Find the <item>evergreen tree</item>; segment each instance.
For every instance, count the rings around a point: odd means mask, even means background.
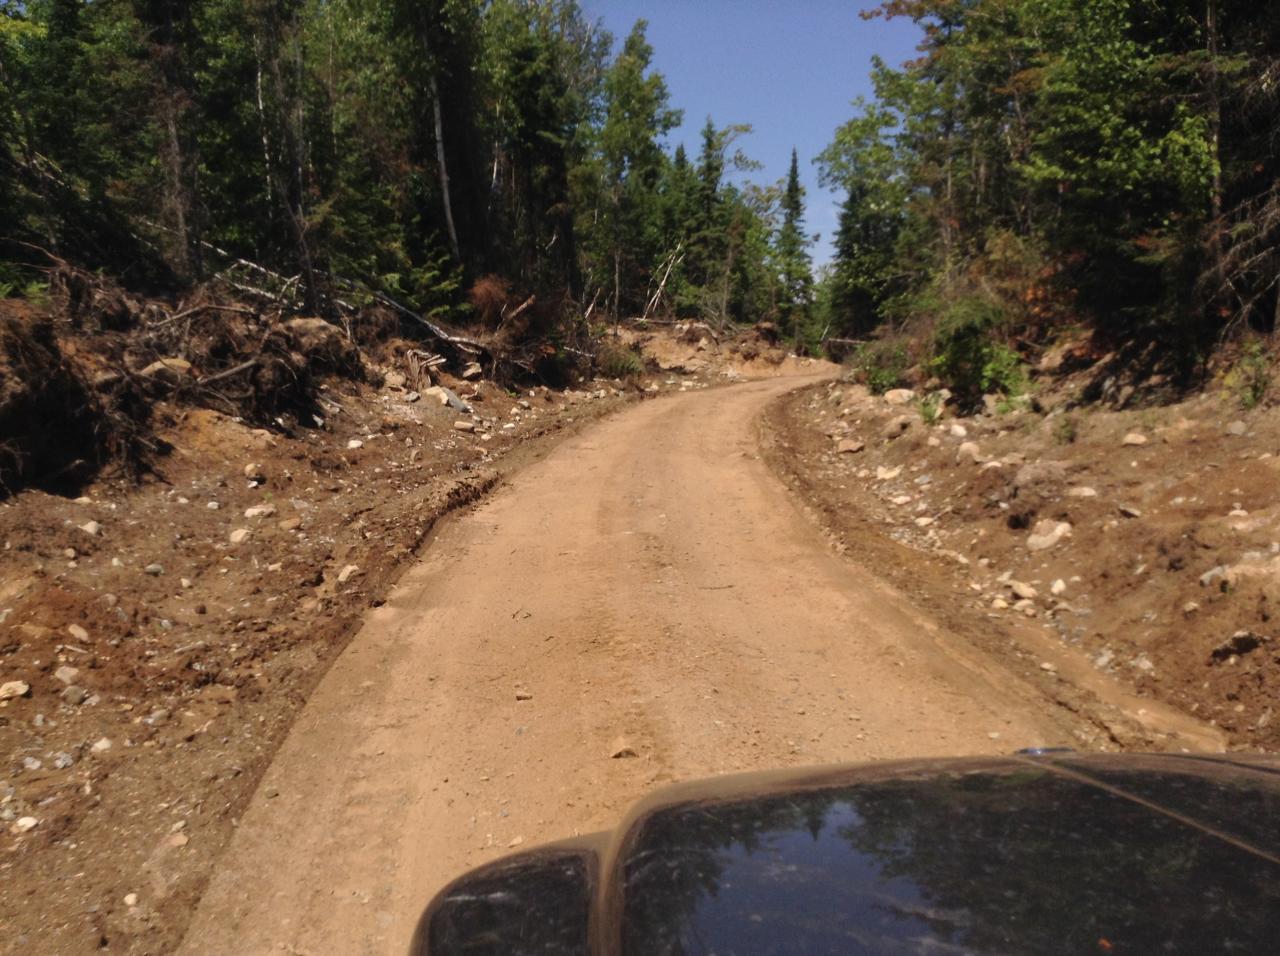
[[[797,152],[793,148],[789,170],[781,202],[783,221],[776,240],[776,251],[779,275],[779,315],[785,329],[789,330],[798,351],[804,348],[813,290],[812,264],[808,249],[809,240],[804,231],[804,189],[799,180]]]

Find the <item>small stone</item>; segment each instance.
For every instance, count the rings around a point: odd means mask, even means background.
[[[337,580],[339,584],[345,584],[354,576],[360,573],[360,569],[357,565],[351,564],[343,567],[338,574]]]
[[[384,374],[384,385],[389,388],[394,389],[403,389],[407,383],[407,377],[404,373],[392,370]]]
[[[948,431],[951,437],[963,439],[967,437],[968,433],[967,429],[964,425],[957,423],[953,423],[949,426]]]
[[[618,737],[613,742],[610,748],[610,755],[611,759],[619,759],[634,758],[638,757],[638,753],[632,745],[623,737]]]
[[[123,901],[125,905],[131,907],[136,906],[139,900],[139,897],[137,893],[129,893],[124,896]]]
[[[1067,586],[1063,579],[1057,579],[1052,582],[1050,589],[1051,593],[1055,596],[1059,596],[1066,592]]]
[[[885,392],[883,396],[886,403],[895,406],[900,406],[908,404],[914,400],[916,396],[914,391],[910,389],[892,389]]]
[[[461,373],[461,377],[465,380],[473,380],[481,377],[483,370],[479,363],[475,362],[471,362],[465,366]]]
[[[249,507],[244,513],[245,518],[251,519],[275,516],[277,512],[276,506],[268,503]]]
[[[409,391],[404,397],[404,401],[407,403],[415,403],[419,401],[421,397],[419,393],[415,391]]]
[[[1236,420],[1226,426],[1226,434],[1239,437],[1246,434],[1247,430],[1247,425],[1242,421]]]
[[[25,697],[30,694],[30,685],[24,681],[18,680],[13,680],[0,685],[0,701],[5,701]]]
[[[80,672],[78,668],[67,665],[58,667],[54,674],[55,679],[59,681],[65,685],[69,685],[74,683]]]
[[[1134,507],[1123,505],[1118,508],[1120,514],[1124,517],[1133,519],[1142,518],[1142,512]]]
[[[889,421],[884,427],[882,431],[883,437],[887,440],[893,440],[906,432],[912,427],[916,419],[909,415],[899,415]]]
[[[173,833],[167,837],[165,841],[166,845],[172,848],[181,848],[186,846],[189,842],[189,835],[179,832]]]
[[[476,426],[474,422],[463,420],[458,420],[453,423],[453,428],[459,432],[474,433],[476,430]]]
[[[1188,601],[1182,608],[1184,615],[1189,616],[1200,610],[1200,603],[1193,601]]]
[[[15,833],[20,834],[29,832],[35,828],[40,823],[37,818],[29,816],[25,816],[17,819],[10,829]]]
[[[220,507],[220,503],[216,501],[210,501],[206,503],[206,508],[211,511],[217,511]]]
[[[72,706],[79,706],[84,703],[88,696],[87,690],[77,685],[72,684],[68,686],[61,692],[60,697],[64,702]]]
[[[229,535],[230,544],[237,545],[244,543],[251,535],[250,529],[244,528],[239,528],[232,531]]]
[[[1053,663],[1049,662],[1043,662],[1039,665],[1041,670],[1052,673],[1056,671],[1056,667]]]
[[[361,448],[364,446],[364,442],[359,439],[352,439],[348,441],[346,446],[348,450],[356,450]]]
[[[93,519],[83,524],[78,526],[78,529],[87,534],[92,536],[96,536],[100,535],[102,528],[101,524]]]
[[[843,454],[848,454],[861,452],[865,448],[865,444],[862,440],[847,438],[841,440],[837,446],[837,452]]]
[[[1094,488],[1087,486],[1075,486],[1068,489],[1066,493],[1068,497],[1081,498],[1093,498],[1097,496],[1097,492]]]
[[[261,482],[265,480],[265,473],[261,465],[256,463],[250,463],[245,466],[243,470],[244,477],[254,482]]]
[[[284,531],[293,531],[298,530],[302,524],[302,520],[296,517],[282,520],[278,523],[278,527]]]
[[[957,450],[956,459],[957,463],[967,463],[978,464],[982,462],[982,458],[979,447],[975,442],[963,442]]]
[[[515,699],[518,701],[528,701],[533,699],[533,695],[530,691],[522,689],[517,689],[515,692]]]
[[[189,589],[193,587],[193,582],[191,579],[183,577],[184,578],[180,578],[180,586],[184,589]]]
[[[85,628],[75,623],[68,625],[67,630],[70,636],[75,639],[82,642],[89,639],[89,633]]]
[[[1009,606],[1008,602],[1001,598],[997,597],[991,602],[991,607],[996,610],[1006,610]]]
[[[1136,432],[1132,432],[1125,435],[1122,441],[1122,446],[1130,446],[1139,447],[1148,444],[1148,438],[1143,434]]]
[[[901,474],[902,468],[899,466],[892,468],[887,468],[882,466],[878,466],[875,475],[877,481],[887,481],[895,479]]]
[[[1019,581],[1010,581],[1008,585],[1010,592],[1016,596],[1019,600],[1034,600],[1038,595],[1038,591],[1030,585]]]
[[[1034,528],[1026,543],[1028,550],[1035,551],[1046,550],[1055,546],[1064,538],[1070,536],[1073,529],[1071,524],[1067,522],[1054,522],[1050,518],[1037,523]]]
[[[43,765],[42,761],[37,758],[28,756],[23,758],[22,764],[25,771],[32,772],[40,770]]]
[[[164,569],[162,565],[158,563],[153,563],[148,565],[144,569],[144,573],[150,576],[158,577],[164,573]]]
[[[942,443],[938,437],[934,435],[930,435],[926,440],[927,447],[935,448],[940,447]]]
[[[933,524],[937,520],[930,516],[922,516],[915,519],[914,522],[917,527],[924,528]]]
[[[67,769],[74,765],[74,759],[68,752],[57,752],[53,759],[53,765],[55,769]]]
[[[108,738],[102,737],[91,746],[91,751],[98,754],[107,752],[112,748],[113,742]]]

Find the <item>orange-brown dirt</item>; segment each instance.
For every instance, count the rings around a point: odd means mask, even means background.
[[[774,408],[768,420],[778,466],[819,516],[838,547],[910,589],[916,601],[945,615],[951,629],[1005,657],[1011,668],[1066,699],[1084,704],[1117,745],[1178,745],[1154,715],[1170,712],[1196,718],[1232,749],[1274,749],[1280,746],[1280,642],[1272,638],[1280,586],[1280,419],[1274,410],[1241,411],[1229,393],[1204,394],[1181,403],[1128,412],[1093,408],[1045,415],[1026,410],[926,421],[935,410],[912,400],[896,406],[859,386],[840,382],[794,395]],[[1137,697],[1117,711],[1116,687]]]
[[[250,427],[220,412],[158,404],[151,412],[155,438],[173,447],[140,485],[108,477],[84,487],[76,499],[29,490],[0,501],[0,682],[26,689],[0,705],[0,953],[171,952],[181,937],[193,907],[271,757],[322,674],[417,552],[438,517],[481,496],[511,470],[641,391],[615,382],[593,382],[576,391],[507,392],[488,383],[448,382],[474,406],[474,417],[404,391],[334,379],[320,394],[329,414],[324,428],[296,429],[293,437]],[[477,426],[475,434],[456,429],[459,419]]]
[[[1274,744],[1266,676],[1276,665],[1270,634],[1275,421],[1263,413],[1240,417],[1214,398],[1142,413],[1079,415],[1068,445],[1058,419],[1024,413],[925,424],[919,405],[892,406],[834,378],[840,370],[786,357],[766,327],[725,342],[704,326],[618,331],[623,344],[644,348],[656,375],[533,394],[447,379],[476,409],[473,417],[393,388],[333,378],[319,396],[325,427],[268,433],[212,411],[156,404],[149,424],[172,449],[140,485],[101,479],[76,499],[27,490],[0,503],[0,684],[15,687],[1,708],[0,952],[400,952],[425,897],[460,870],[514,847],[613,824],[629,802],[661,782],[728,771],[882,757],[1004,752],[1019,745],[1206,750]],[[510,485],[432,535],[437,518],[480,497],[511,474]],[[1072,524],[1046,551],[1027,551],[1028,536]],[[962,439],[979,443],[981,463],[955,462]],[[1061,463],[1020,480],[1020,468],[1041,458]],[[593,425],[601,415],[658,392],[660,397]],[[912,422],[889,440],[884,426],[903,414]],[[1147,444],[1123,446],[1124,433],[1141,430]]]

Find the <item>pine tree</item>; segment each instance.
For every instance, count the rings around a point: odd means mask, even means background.
[[[776,248],[779,276],[779,316],[784,328],[790,332],[798,351],[803,350],[813,292],[813,281],[811,260],[808,250],[809,239],[804,232],[804,189],[799,180],[797,152],[793,147],[790,166],[782,199],[783,222],[777,236]]]

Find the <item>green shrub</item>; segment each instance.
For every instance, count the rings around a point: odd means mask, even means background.
[[[910,359],[904,346],[898,343],[882,341],[860,344],[848,361],[857,379],[865,384],[873,394],[882,394],[889,390],[906,384],[906,373],[910,366]]]
[[[999,338],[1006,323],[1002,307],[992,299],[970,296],[955,300],[938,321],[934,335],[931,368],[956,394],[962,406],[975,407],[986,393],[997,392],[1011,398],[1023,394],[1027,388],[1026,369],[1021,357]]]
[[[932,393],[920,399],[918,406],[922,421],[927,425],[934,425],[941,416],[942,404],[937,394]]]
[[[1271,383],[1272,359],[1260,342],[1254,341],[1245,345],[1239,358],[1227,376],[1227,385],[1236,394],[1241,407],[1247,410],[1257,407],[1266,395]]]
[[[629,379],[643,374],[645,369],[641,358],[634,350],[618,345],[608,344],[601,347],[597,353],[597,365],[601,374],[608,378]]]
[[[1078,423],[1072,415],[1063,415],[1058,418],[1053,427],[1053,437],[1058,444],[1065,445],[1073,444],[1078,439]]]

